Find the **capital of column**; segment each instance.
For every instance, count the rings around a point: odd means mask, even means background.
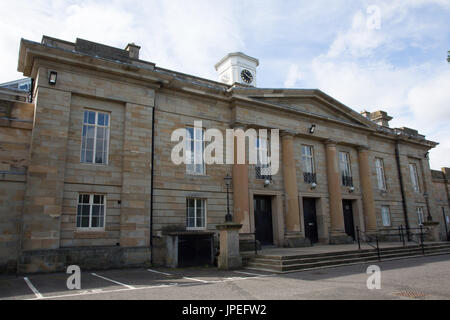
[[[293,138],[296,134],[296,132],[291,130],[280,130],[280,135],[283,139],[285,137],[289,137]]]
[[[326,139],[324,142],[325,145],[328,146],[336,146],[338,142],[336,140],[332,139]]]
[[[357,146],[358,153],[359,152],[366,152],[370,150],[370,147],[366,145],[361,145]]]
[[[241,122],[234,121],[229,124],[229,127],[232,129],[239,129],[246,130],[248,126],[248,124],[245,124]]]

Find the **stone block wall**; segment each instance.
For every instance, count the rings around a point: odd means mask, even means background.
[[[33,121],[34,109],[34,105],[21,102],[17,102],[4,100],[0,100],[0,273],[5,272],[11,272],[16,269],[17,261],[20,245],[21,223],[26,183],[26,174],[29,162],[28,159]]]

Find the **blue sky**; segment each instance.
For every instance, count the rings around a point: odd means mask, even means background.
[[[450,164],[450,65],[446,61],[447,50],[450,50],[450,0],[343,1],[271,1],[267,0],[205,1],[200,0],[182,1],[58,1],[54,0],[16,1],[0,0],[0,12],[10,12],[15,14],[3,15],[0,21],[0,56],[2,63],[0,83],[22,77],[16,70],[20,37],[39,42],[43,34],[71,41],[78,37],[123,48],[131,41],[142,47],[141,58],[155,63],[159,66],[216,80],[217,75],[213,65],[228,52],[240,51],[259,59],[258,87],[281,87],[318,88],[357,111],[383,109],[395,118],[390,122],[393,127],[405,126],[415,128],[430,139],[441,143],[431,153],[430,165],[436,169]]]

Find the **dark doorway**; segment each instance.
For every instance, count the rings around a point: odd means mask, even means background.
[[[178,267],[185,267],[198,266],[209,265],[213,264],[213,235],[208,233],[206,234],[194,233],[192,234],[178,235]]]
[[[355,240],[355,233],[354,222],[353,217],[352,202],[351,200],[344,200],[342,201],[343,205],[343,210],[344,220],[345,230],[346,234],[350,236]]]
[[[273,243],[272,213],[271,204],[271,196],[254,196],[254,216],[255,220],[256,240],[260,241],[261,245],[272,245]]]
[[[303,210],[305,230],[305,236],[313,243],[317,243],[318,241],[317,219],[316,216],[316,199],[314,198],[303,198]]]

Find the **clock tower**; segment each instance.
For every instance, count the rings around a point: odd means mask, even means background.
[[[227,84],[232,85],[237,83],[243,85],[256,87],[256,68],[259,64],[259,61],[255,58],[246,55],[240,52],[236,52],[234,53],[229,53],[216,64],[215,68],[219,75],[219,81]]]

